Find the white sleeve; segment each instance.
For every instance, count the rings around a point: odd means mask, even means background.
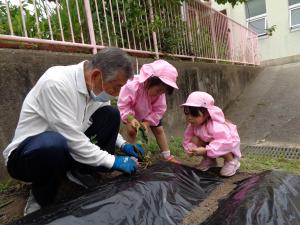
[[[45,118],[48,122],[50,126],[51,130],[55,131],[59,133],[64,136],[67,140],[68,145],[70,149],[70,153],[75,160],[79,162],[93,166],[103,166],[109,168],[111,168],[115,160],[115,157],[107,152],[102,150],[96,145],[92,144],[87,136],[82,132],[80,128],[81,124],[76,118],[75,111],[76,113],[76,105],[72,102],[77,100],[64,84],[57,81],[49,80],[45,82],[39,93],[36,97],[40,108],[40,110],[44,112]]]
[[[116,142],[116,147],[117,145],[120,149],[121,147],[125,142],[126,144],[126,141],[122,136],[121,134],[118,134]]]

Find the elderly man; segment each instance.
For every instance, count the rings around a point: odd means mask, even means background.
[[[116,170],[131,174],[136,170],[136,164],[128,155],[137,157],[137,149],[143,156],[144,152],[140,146],[134,146],[127,143],[119,133],[120,115],[118,110],[109,105],[111,98],[119,94],[120,89],[133,74],[132,65],[126,53],[117,48],[106,48],[101,51],[90,60],[82,62],[76,65],[51,67],[44,73],[26,97],[23,104],[18,124],[12,141],[3,152],[9,174],[14,178],[27,182],[32,182],[32,189],[24,211],[25,215],[52,203],[57,193],[61,180],[66,174],[73,181],[89,188],[93,184],[90,174],[95,171]],[[114,156],[115,145],[120,147],[128,156],[118,156]],[[90,137],[94,137],[95,143],[91,142]]]

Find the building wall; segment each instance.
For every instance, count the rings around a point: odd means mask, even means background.
[[[42,51],[0,49],[0,125],[0,180],[7,176],[3,162],[2,151],[10,142],[14,134],[23,100],[27,94],[42,74],[50,67],[56,65],[68,65],[78,63],[91,57],[91,55],[83,54],[77,54],[57,53]],[[168,109],[163,122],[168,136],[182,136],[185,126],[185,117],[182,110],[179,106],[185,101],[190,92],[198,90],[206,91],[214,96],[216,103],[223,108],[237,97],[244,89],[256,76],[260,69],[259,67],[247,66],[240,66],[229,64],[202,63],[198,62],[167,60],[176,67],[179,73],[178,82],[179,90],[174,92],[171,96],[167,96]],[[153,59],[142,59],[138,58],[138,68],[145,63],[153,62]],[[135,57],[132,62],[136,62]]]
[[[292,56],[300,54],[300,30],[291,31],[289,27],[289,21],[288,0],[266,0],[266,6],[267,22],[269,27],[276,24],[276,29],[272,36],[264,36],[259,38],[259,44],[261,59],[262,61],[266,60],[275,59]],[[227,12],[227,16],[240,23],[246,26],[245,4],[240,4],[232,8],[230,4],[219,5],[213,0],[212,7],[220,11],[226,8]]]

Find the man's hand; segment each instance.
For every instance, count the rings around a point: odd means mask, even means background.
[[[136,162],[129,157],[127,156],[115,156],[115,161],[112,167],[113,170],[116,170],[127,173],[127,174],[131,174],[135,172],[137,167]]]
[[[144,150],[141,145],[137,144],[132,144],[126,143],[128,144],[124,144],[121,148],[121,152],[122,151],[128,155],[129,156],[133,156],[141,161],[143,160],[144,154]]]

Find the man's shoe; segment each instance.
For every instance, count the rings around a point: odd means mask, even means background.
[[[30,191],[29,198],[28,196],[27,202],[24,209],[24,214],[23,212],[24,216],[25,216],[38,210],[41,208],[39,204],[36,202],[35,198],[32,193],[32,191]]]
[[[90,174],[84,174],[79,172],[81,171],[77,170],[71,170],[66,173],[67,178],[71,181],[87,189],[89,188],[93,188],[93,187],[97,186],[98,182],[96,178]]]

